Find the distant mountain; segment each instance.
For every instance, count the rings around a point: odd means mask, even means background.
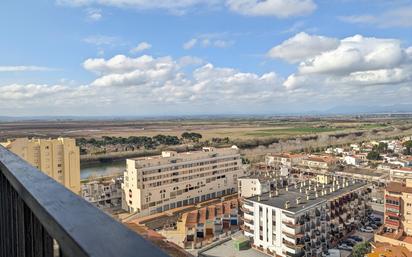
[[[341,106],[337,106],[332,108],[325,111],[326,114],[370,114],[393,113],[412,113],[412,104],[397,104],[399,105],[377,106],[365,106],[359,105]]]

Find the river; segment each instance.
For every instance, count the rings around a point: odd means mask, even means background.
[[[111,175],[121,173],[125,170],[126,166],[126,161],[124,160],[120,160],[122,161],[117,161],[101,163],[93,164],[88,164],[83,167],[81,167],[81,179],[86,179],[91,176],[97,176],[95,177]]]

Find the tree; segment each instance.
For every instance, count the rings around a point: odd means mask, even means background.
[[[403,145],[406,149],[405,150],[405,154],[410,155],[412,155],[412,140],[410,140],[405,142],[404,141]]]
[[[370,252],[371,248],[369,243],[367,242],[363,242],[358,244],[357,244],[353,247],[352,254],[353,257],[363,257],[368,253]]]
[[[202,137],[202,135],[198,133],[192,132],[183,132],[181,136],[183,139],[190,140],[194,142],[199,142],[199,141]]]
[[[380,160],[380,158],[381,158],[379,153],[380,152],[372,151],[368,153],[367,158],[369,160]]]

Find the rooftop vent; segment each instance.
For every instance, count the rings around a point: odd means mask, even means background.
[[[297,197],[299,198],[296,198],[296,203],[298,206],[301,202],[301,197]]]
[[[261,196],[259,194],[257,197],[257,201],[260,202],[261,200]]]
[[[286,209],[289,209],[290,207],[290,202],[288,201],[286,201],[284,205],[285,210]]]

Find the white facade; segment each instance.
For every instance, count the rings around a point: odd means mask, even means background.
[[[366,216],[366,204],[369,194],[364,183],[354,184],[346,182],[340,183],[333,181],[334,186],[318,187],[318,191],[310,190],[309,198],[300,197],[300,189],[280,190],[281,192],[267,194],[245,199],[242,207],[244,224],[244,235],[252,239],[254,247],[273,256],[321,256],[330,246],[330,242],[338,239],[341,233],[345,234],[356,227],[359,222]]]
[[[244,171],[241,167],[241,162],[240,155],[237,148],[226,148],[222,149],[210,148],[205,148],[201,151],[178,153],[171,151],[163,152],[161,156],[148,157],[132,159],[127,159],[127,169],[124,175],[124,182],[123,186],[125,209],[131,212],[137,212],[141,216],[145,216],[175,208],[198,203],[210,199],[237,192],[237,178],[244,175]]]
[[[269,192],[269,191],[271,187],[271,183],[272,182],[267,179],[253,178],[244,177],[238,179],[238,191],[239,197],[251,197],[257,195],[258,195]]]

